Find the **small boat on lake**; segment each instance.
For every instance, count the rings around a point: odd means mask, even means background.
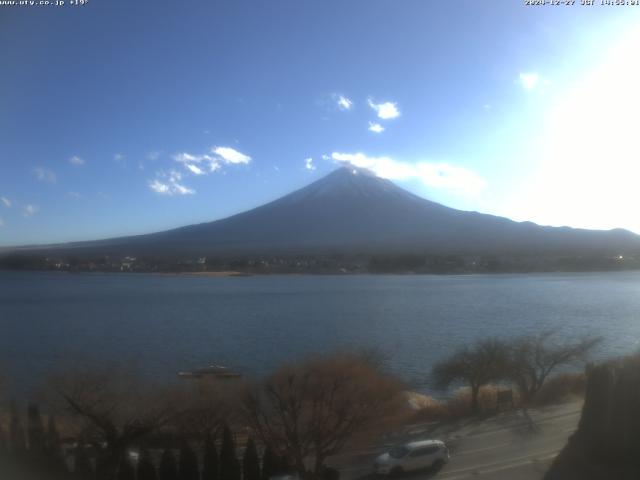
[[[230,370],[228,367],[217,365],[209,365],[209,366],[188,371],[178,372],[178,376],[182,378],[194,378],[199,379],[203,378],[224,379],[230,379],[243,377],[241,373]]]

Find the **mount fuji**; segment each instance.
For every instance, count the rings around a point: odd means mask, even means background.
[[[283,254],[359,253],[493,254],[508,254],[623,253],[640,250],[640,236],[621,229],[604,231],[542,226],[529,222],[516,222],[502,217],[453,209],[415,195],[364,169],[344,166],[305,187],[260,207],[222,219],[151,234],[37,247],[23,247],[16,250],[57,255],[161,256],[175,258],[214,255],[260,255]]]

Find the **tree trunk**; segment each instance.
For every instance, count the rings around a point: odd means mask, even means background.
[[[119,443],[115,445],[108,444],[106,450],[100,451],[99,458],[96,470],[96,477],[100,480],[115,480],[117,474],[119,462],[121,458],[126,452],[126,447]]]
[[[474,414],[478,414],[479,412],[479,404],[478,399],[480,387],[479,385],[472,385],[471,390],[471,405],[472,413]]]
[[[297,472],[300,479],[305,479],[309,477],[309,473],[304,463],[304,459],[300,458],[297,454],[296,456],[295,461],[295,468]]]
[[[322,478],[321,477],[324,464],[324,457],[322,456],[316,456],[314,468],[314,475],[316,479]]]

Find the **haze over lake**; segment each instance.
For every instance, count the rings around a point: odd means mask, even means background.
[[[302,357],[311,352],[326,352],[342,347],[377,347],[389,356],[391,369],[410,382],[412,387],[430,392],[427,376],[432,364],[463,344],[490,335],[509,337],[558,326],[561,336],[572,337],[588,333],[603,335],[605,342],[598,356],[621,355],[637,350],[640,337],[640,272],[514,275],[425,276],[266,276],[221,278],[140,274],[66,274],[50,272],[0,272],[0,361],[16,388],[25,391],[48,371],[78,359],[129,361],[143,372],[162,378],[174,378],[177,371],[219,362],[253,377],[267,374],[284,361]]]

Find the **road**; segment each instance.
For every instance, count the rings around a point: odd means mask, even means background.
[[[434,438],[445,440],[450,450],[452,460],[439,471],[425,471],[406,473],[403,477],[409,480],[444,479],[449,480],[466,479],[471,476],[494,480],[512,479],[527,480],[540,480],[555,457],[564,446],[576,427],[580,417],[581,402],[530,410],[531,423],[518,411],[503,413],[488,419],[466,421],[444,426],[416,425],[368,451],[333,459],[332,464],[341,471],[341,480],[364,480],[372,477],[372,465],[376,456],[387,449],[389,445],[417,439]]]

